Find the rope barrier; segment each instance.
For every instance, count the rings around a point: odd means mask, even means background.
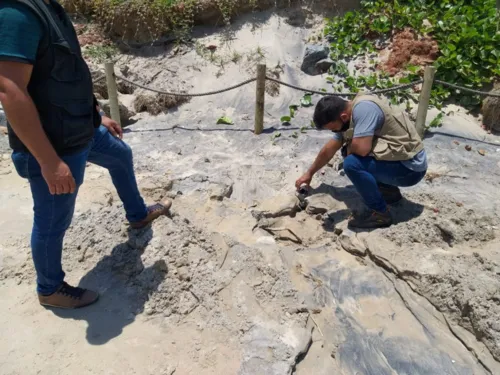
[[[500,93],[494,93],[481,91],[468,88],[453,84],[444,81],[436,80],[434,82],[443,86],[462,91],[478,95],[489,97],[499,97],[500,99]]]
[[[281,85],[305,92],[310,93],[326,96],[348,96],[355,97],[358,93],[349,92],[339,93],[330,93],[322,91],[311,90],[294,85],[287,83],[281,81],[270,77],[266,77],[267,80],[277,83]],[[404,90],[415,86],[419,84],[423,83],[423,79],[409,83],[396,86],[389,88],[372,91],[368,91],[367,93],[376,94],[374,95],[382,94],[395,91]]]
[[[95,83],[99,82],[105,79],[106,77],[107,76],[104,75],[100,76],[100,77],[93,80],[94,84]]]
[[[227,88],[208,92],[200,93],[195,93],[191,94],[187,93],[176,93],[168,92],[156,89],[136,83],[121,76],[116,75],[116,78],[120,79],[126,82],[135,86],[143,89],[161,94],[172,96],[187,97],[197,97],[213,95],[233,90],[248,84],[257,80],[255,78],[248,79],[238,84],[231,86]]]
[[[195,97],[208,96],[226,92],[242,87],[257,80],[257,78],[248,79],[238,84],[223,89],[201,93],[180,93],[168,92],[143,85],[130,80],[122,76],[116,75],[117,78],[137,87],[150,91],[170,96],[189,97]],[[357,95],[357,93],[352,92],[330,93],[322,91],[308,89],[278,80],[274,78],[266,76],[266,80],[294,89],[308,93],[326,96],[340,96],[353,97]],[[476,90],[439,80],[434,80],[434,82],[443,86],[453,89],[477,95],[488,97],[496,97],[500,98],[500,93],[487,92]],[[407,89],[423,83],[424,79],[421,79],[407,84],[403,84],[384,89],[369,91],[367,93],[378,95]],[[103,80],[106,78],[104,75],[95,79],[94,84]]]

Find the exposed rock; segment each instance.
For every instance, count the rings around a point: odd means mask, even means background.
[[[344,250],[355,255],[361,256],[365,256],[367,248],[363,242],[359,240],[356,234],[350,230],[344,230],[340,235],[338,239],[340,244]]]
[[[233,192],[233,185],[219,184],[212,184],[209,189],[210,193],[210,199],[212,200],[216,200],[221,201],[225,198],[230,198]]]
[[[272,218],[284,216],[291,216],[300,209],[299,208],[300,200],[295,196],[290,196],[286,195],[284,196],[280,196],[274,197],[261,203],[258,207],[252,210],[252,215],[258,220],[262,218]]]
[[[483,122],[486,128],[492,130],[496,131],[500,131],[500,98],[496,97],[487,97],[483,102],[482,108],[483,118]],[[495,88],[490,92],[500,94],[500,83],[496,83]]]
[[[328,58],[327,59],[323,59],[319,61],[315,64],[315,67],[317,74],[322,74],[328,72],[329,68],[334,64],[334,61]]]
[[[133,111],[129,110],[126,106],[121,103],[119,103],[120,111],[120,117],[122,125],[126,125],[130,122],[130,118],[136,115]],[[104,112],[109,116],[111,115],[110,108],[109,100],[99,100],[99,105]]]
[[[337,202],[331,195],[322,193],[323,194],[316,194],[311,196],[306,199],[308,203],[306,210],[307,214],[322,214],[334,209],[338,206]]]
[[[301,70],[306,73],[312,75],[317,75],[316,66],[318,62],[327,58],[330,51],[328,47],[321,45],[307,45],[305,50],[304,57],[301,67]]]

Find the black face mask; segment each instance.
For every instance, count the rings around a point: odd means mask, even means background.
[[[339,133],[344,132],[348,130],[350,126],[350,121],[346,122],[343,122],[342,128],[338,131],[336,131],[334,132]]]
[[[344,122],[342,128],[341,127],[341,132],[344,132],[348,130],[350,126],[350,121],[346,121],[348,122]]]

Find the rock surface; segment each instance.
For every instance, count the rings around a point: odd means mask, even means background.
[[[125,105],[120,102],[119,101],[119,105],[120,117],[122,125],[126,125],[130,123],[131,117],[135,116],[137,114],[132,111],[128,109]],[[109,100],[104,99],[102,100],[98,100],[101,109],[105,112],[108,117],[112,116],[111,115]]]
[[[321,214],[325,213],[334,209],[339,209],[339,204],[332,196],[328,194],[321,193],[319,194],[312,195],[306,198],[307,203],[306,212],[309,214]]]
[[[500,131],[500,98],[496,97],[486,97],[483,102],[482,108],[483,118],[483,122],[486,128],[496,131]],[[496,94],[500,94],[500,83],[497,83],[494,88],[491,92]]]
[[[321,45],[307,45],[304,54],[303,60],[301,66],[301,70],[306,73],[310,75],[316,75],[318,74],[316,66],[318,62],[327,58],[330,51],[328,47]]]

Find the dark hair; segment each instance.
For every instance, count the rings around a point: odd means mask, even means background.
[[[340,119],[340,114],[346,109],[348,101],[336,96],[325,96],[317,103],[314,114],[313,119],[316,128],[321,129],[327,124]]]

